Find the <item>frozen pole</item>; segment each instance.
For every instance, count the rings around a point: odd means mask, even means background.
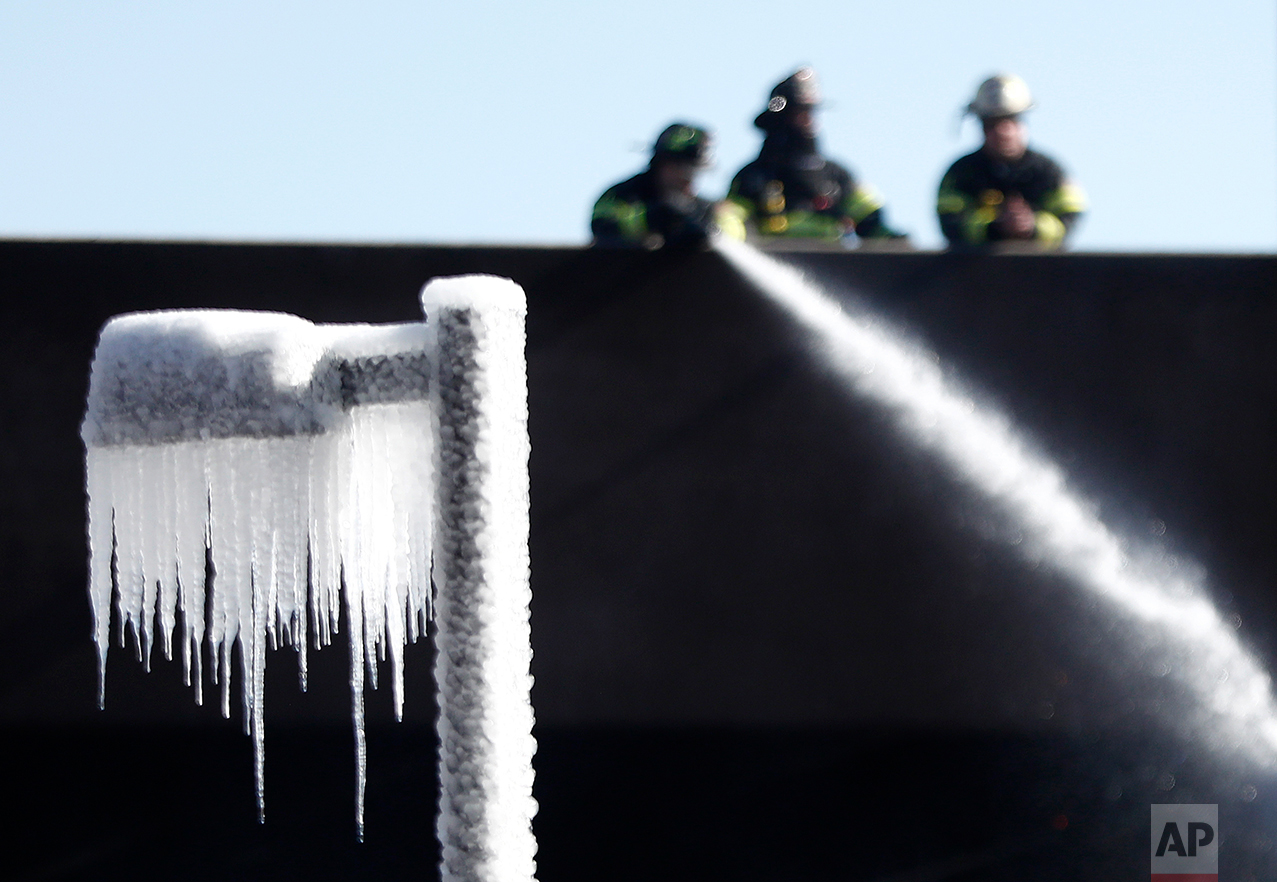
[[[438,500],[434,568],[436,625],[440,799],[437,832],[441,848],[441,877],[444,882],[521,882],[534,879],[536,846],[530,823],[537,807],[532,793],[535,744],[531,703],[528,533],[529,529],[527,393],[524,345],[526,302],[522,289],[510,281],[486,275],[433,279],[420,295],[437,356],[434,410],[438,420]]]

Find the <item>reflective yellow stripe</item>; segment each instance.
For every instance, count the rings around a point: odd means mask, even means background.
[[[938,194],[937,201],[937,212],[940,214],[953,214],[962,212],[967,207],[967,201],[961,194],[954,191],[942,191]]]
[[[838,219],[820,213],[795,211],[784,214],[765,216],[756,219],[758,231],[762,236],[780,236],[829,240],[841,238],[847,230]]]
[[[1036,225],[1035,237],[1040,242],[1047,245],[1056,245],[1063,241],[1066,231],[1065,226],[1059,217],[1049,212],[1040,211],[1035,213]]]
[[[863,220],[875,211],[883,208],[884,202],[880,195],[873,187],[865,185],[857,187],[843,203],[843,211],[857,223]]]
[[[714,215],[715,222],[724,236],[735,240],[742,241],[746,238],[746,213],[744,208],[732,201],[726,201],[716,205]]]
[[[1048,194],[1044,200],[1043,209],[1057,215],[1084,213],[1087,207],[1087,201],[1084,191],[1077,185],[1067,181],[1060,188]]]
[[[822,239],[839,239],[846,231],[842,223],[837,219],[824,214],[804,211],[795,211],[778,217],[785,222],[779,231],[790,237]]]
[[[596,202],[592,215],[592,220],[602,220],[616,223],[621,235],[627,239],[640,240],[647,235],[646,210],[642,203],[627,203],[610,196],[605,195]]]
[[[988,237],[988,227],[997,217],[997,210],[990,206],[984,206],[969,213],[963,220],[964,239],[971,244],[980,244],[986,242]]]
[[[727,197],[727,202],[731,203],[743,210],[746,217],[753,215],[756,210],[753,201],[741,195],[737,192],[732,192]]]
[[[779,235],[785,233],[788,229],[788,218],[784,215],[773,215],[767,217],[760,222],[760,232],[773,235]]]

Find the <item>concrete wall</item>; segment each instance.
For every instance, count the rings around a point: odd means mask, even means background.
[[[82,451],[77,434],[96,331],[109,316],[132,310],[203,307],[282,310],[317,321],[417,320],[416,291],[432,276],[476,272],[510,276],[527,289],[532,443],[535,699],[542,724],[888,723],[1026,727],[1118,724],[1140,710],[1123,625],[1061,578],[1025,565],[994,535],[978,502],[939,467],[901,441],[878,408],[850,398],[811,357],[807,339],[715,255],[604,253],[574,249],[174,244],[0,241],[0,288],[11,305],[4,324],[3,510],[0,718],[11,723],[215,721],[215,708],[195,709],[173,663],[146,677],[127,652],[112,651],[105,714],[97,714],[85,577]],[[1277,393],[1277,257],[788,253],[840,297],[895,320],[935,349],[944,364],[996,402],[1067,470],[1111,522],[1206,565],[1222,604],[1241,617],[1243,637],[1267,654],[1273,637],[1277,476],[1272,463]],[[273,653],[268,664],[267,720],[337,721],[347,717],[346,653],[335,647],[312,656],[311,694],[297,696],[289,654]],[[408,658],[409,720],[431,718],[429,648],[420,645]],[[390,718],[374,701],[369,721]]]

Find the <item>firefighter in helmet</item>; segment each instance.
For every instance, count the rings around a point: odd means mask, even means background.
[[[680,122],[669,125],[656,139],[648,169],[606,190],[594,205],[591,222],[595,245],[601,247],[703,247],[712,236],[722,233],[741,239],[745,238],[743,223],[736,209],[712,202],[696,195],[695,182],[698,174],[713,164],[713,140],[711,134],[703,128]]]
[[[984,140],[980,149],[957,160],[944,175],[938,191],[937,208],[941,229],[953,248],[977,248],[1000,242],[1026,241],[1047,248],[1060,248],[1086,207],[1084,192],[1069,180],[1060,166],[1046,155],[1029,149],[1023,115],[1035,106],[1026,83],[1017,76],[1002,74],[985,79],[965,111],[980,119]]]
[[[759,157],[740,170],[731,183],[728,198],[745,212],[751,233],[761,237],[789,237],[838,240],[852,233],[862,238],[905,238],[887,224],[882,200],[874,189],[857,180],[847,168],[822,156],[817,145],[818,126],[816,114],[822,98],[814,70],[805,66],[775,86],[763,111],[753,123],[765,133]]]

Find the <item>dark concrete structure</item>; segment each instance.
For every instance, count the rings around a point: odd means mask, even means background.
[[[161,792],[181,801],[232,844],[185,878],[265,877],[317,835],[344,837],[349,826],[346,655],[339,647],[312,654],[311,693],[299,696],[287,652],[267,660],[267,827],[254,827],[248,744],[212,705],[196,709],[176,664],[158,662],[150,675],[118,648],[108,666],[106,711],[98,712],[85,580],[82,450],[77,434],[96,331],[109,316],[133,310],[206,307],[280,310],[327,322],[415,321],[419,287],[432,276],[479,272],[509,276],[527,289],[532,458],[532,566],[542,878],[783,878],[818,875],[854,878],[1058,878],[1146,871],[1148,802],[1220,802],[1221,821],[1264,835],[1273,799],[1239,800],[1244,782],[1183,741],[1164,717],[1177,698],[1143,668],[1126,635],[1134,627],[1054,573],[1025,565],[970,491],[899,437],[880,408],[854,399],[812,358],[808,339],[714,254],[675,255],[546,249],[0,241],[7,385],[3,424],[3,610],[0,620],[0,721],[12,746],[32,753],[10,801],[36,806],[18,865],[29,878],[106,878],[113,861],[176,861],[197,845],[173,828]],[[1011,416],[1121,531],[1206,566],[1219,604],[1240,620],[1243,641],[1271,660],[1277,631],[1277,472],[1272,456],[1277,427],[1277,257],[786,253],[839,297],[892,319],[931,347],[946,366]],[[429,647],[419,644],[407,659],[407,722],[394,729],[387,694],[370,700],[368,845],[319,847],[312,878],[345,878],[429,863],[433,748]],[[1258,839],[1233,851],[1239,869],[1272,867]],[[861,854],[846,844],[854,827],[880,844]],[[115,801],[137,813],[142,833],[111,812]]]

